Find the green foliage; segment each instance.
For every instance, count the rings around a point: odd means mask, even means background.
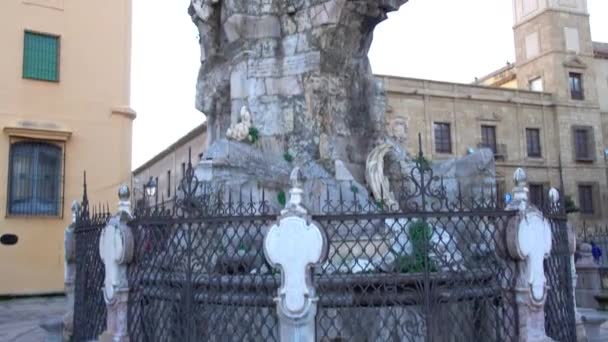
[[[414,160],[419,166],[421,170],[426,171],[424,170],[429,170],[431,167],[431,162],[422,155],[417,156]]]
[[[383,209],[385,206],[385,201],[383,200],[376,200],[375,202],[376,206],[380,209]]]
[[[353,184],[350,188],[351,192],[355,194],[357,194],[359,191],[359,189],[354,185]]]
[[[286,195],[284,191],[280,191],[277,196],[278,203],[282,206],[284,207],[286,204],[287,200]]]
[[[288,162],[289,163],[291,163],[293,161],[294,157],[288,152],[285,152],[283,156],[284,160]]]
[[[433,261],[428,258],[427,251],[432,232],[432,230],[426,222],[422,221],[418,221],[411,224],[409,230],[409,238],[412,245],[412,253],[409,255],[397,255],[395,262],[395,267],[397,272],[408,273],[423,272],[425,269],[425,258],[428,263],[428,269],[432,272],[437,270],[437,268]]]
[[[578,212],[579,210],[571,196],[567,195],[566,195],[564,199],[565,205],[565,210],[567,214]]]
[[[252,143],[256,143],[259,139],[259,131],[255,126],[254,128],[253,126],[249,128],[249,141]]]

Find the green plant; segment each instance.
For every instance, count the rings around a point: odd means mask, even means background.
[[[422,171],[425,171],[430,169],[431,167],[431,162],[422,155],[417,156],[414,160],[418,165]]]
[[[280,191],[277,196],[278,203],[282,206],[285,206],[287,201],[286,195],[284,191]]]
[[[283,156],[284,160],[290,163],[292,162],[294,158],[293,157],[289,152],[285,152]]]
[[[578,212],[579,210],[571,196],[567,195],[566,195],[564,199],[565,206],[565,210],[567,214]]]
[[[252,143],[256,143],[259,139],[259,131],[255,126],[254,128],[253,126],[249,128],[249,141]]]
[[[378,208],[379,209],[383,209],[385,206],[385,201],[383,200],[376,200],[375,203]]]
[[[396,255],[395,266],[397,271],[402,273],[423,272],[425,269],[425,262],[427,262],[428,269],[432,272],[437,270],[435,263],[429,258],[427,253],[432,232],[432,230],[426,222],[422,221],[418,221],[411,224],[409,228],[409,237],[412,247],[412,253],[408,255]]]
[[[356,194],[360,191],[359,190],[355,185],[352,185],[351,188],[350,187],[352,193]]]

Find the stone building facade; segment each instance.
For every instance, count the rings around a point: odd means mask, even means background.
[[[377,76],[377,80],[388,96],[386,117],[389,135],[402,144],[411,155],[418,151],[418,132],[422,137],[422,147],[426,155],[435,160],[458,158],[482,146],[494,149],[499,190],[508,189],[510,177],[517,167],[525,167],[528,173],[532,201],[541,202],[551,186],[565,189],[565,193],[581,211],[570,216],[575,223],[584,220],[591,224],[606,221],[608,217],[608,44],[592,42],[586,0],[514,0],[516,61],[478,80],[473,84],[461,84],[388,76]],[[146,172],[140,167],[137,176]]]
[[[173,199],[178,189],[179,183],[183,177],[189,158],[194,165],[198,164],[204,156],[204,152],[207,148],[207,124],[203,123],[195,128],[175,142],[170,146],[154,157],[134,170],[132,174],[132,188],[134,192],[135,201],[143,199],[144,186],[149,182],[151,177],[156,182],[157,186],[159,201]]]
[[[0,63],[0,204],[0,296],[63,292],[63,231],[71,222],[71,201],[82,197],[83,171],[87,171],[91,203],[115,203],[118,184],[130,180],[132,123],[136,113],[130,108],[130,85],[131,1],[10,0],[0,2],[2,56]]]

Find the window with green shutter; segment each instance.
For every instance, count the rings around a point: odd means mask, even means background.
[[[24,39],[23,72],[23,78],[50,81],[59,81],[59,37],[57,36],[31,32],[26,31]]]

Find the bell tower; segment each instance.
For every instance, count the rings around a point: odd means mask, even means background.
[[[595,89],[595,77],[592,71],[593,61],[593,50],[587,6],[587,0],[514,0],[514,30],[518,87],[521,89],[540,90],[554,94],[556,101],[577,102],[598,102],[597,93]]]

